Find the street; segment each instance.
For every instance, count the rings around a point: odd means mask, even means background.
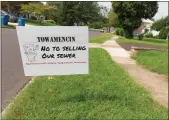
[[[103,33],[98,30],[89,30],[89,38],[97,36],[101,36]]]
[[[24,85],[32,78],[28,77],[25,77],[24,74],[21,58],[20,53],[19,46],[17,38],[16,30],[14,29],[4,29],[2,28],[2,49],[2,108],[1,106],[2,112],[4,109],[16,95],[19,91],[20,89],[24,87]]]
[[[13,29],[1,28],[2,34],[2,72],[2,102],[1,111],[3,111],[6,107],[13,99],[20,90],[28,83],[31,78],[32,77],[25,77],[24,74],[21,57],[20,53],[19,46],[17,38],[16,29]],[[104,34],[97,30],[90,30],[89,33],[89,37],[99,36]]]

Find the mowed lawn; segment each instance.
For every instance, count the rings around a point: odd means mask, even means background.
[[[168,47],[168,40],[161,39],[149,38],[143,38],[143,40],[133,39],[129,39],[122,37],[118,37],[120,38],[116,41],[119,43],[131,43],[144,44],[156,46],[159,46]]]
[[[154,72],[161,73],[167,75],[168,75],[168,51],[163,51],[147,50],[139,50],[136,55],[133,56],[133,60],[134,58],[138,63],[143,65],[150,70]]]
[[[104,43],[106,41],[111,39],[113,34],[114,33],[104,33],[103,35],[90,38],[89,41],[91,43]]]
[[[89,50],[90,71],[88,75],[79,75],[59,76],[55,76],[54,79],[48,79],[48,77],[37,77],[27,88],[23,89],[6,111],[3,113],[2,118],[5,119],[55,119],[73,119],[77,120],[82,119],[94,119],[98,120],[115,119],[168,119],[168,110],[164,107],[153,101],[153,100],[149,92],[147,92],[144,88],[139,86],[126,72],[111,60],[111,58],[108,53],[104,50],[99,48],[93,48]]]
[[[29,25],[38,26],[57,26],[57,25],[53,23],[45,22],[42,21],[40,22],[36,20],[29,20],[27,19],[25,23]]]

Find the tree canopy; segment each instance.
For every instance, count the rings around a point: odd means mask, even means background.
[[[164,28],[161,28],[159,35],[159,38],[162,39],[166,39],[168,34],[168,31],[166,27],[162,27]]]
[[[116,13],[111,9],[108,14],[108,26],[117,26],[118,21],[118,17]]]
[[[72,2],[66,1],[67,2],[63,1],[64,2],[47,2],[47,4],[53,6],[57,6],[57,11],[53,17],[54,20],[58,23],[62,25],[64,25],[71,26],[75,24],[80,25],[89,25],[91,23],[101,21],[104,23],[106,21],[104,15],[100,12],[104,10],[105,10],[105,8],[101,8],[98,4],[97,2],[89,2],[83,1],[85,2],[79,1],[70,1]]]
[[[53,7],[55,6],[44,5],[40,3],[30,3],[28,4],[22,4],[21,7],[21,12],[29,14],[34,14],[38,17],[40,17],[40,15],[47,15],[51,13],[49,12],[57,8]]]
[[[27,4],[31,2],[32,1],[3,1],[2,0],[1,5],[2,10],[4,10],[8,12],[13,12],[20,13],[20,9],[22,4]]]
[[[125,1],[121,2],[112,2],[112,6],[114,11],[117,15],[118,16],[119,24],[121,25],[125,32],[125,37],[128,38],[133,38],[133,30],[137,28],[141,25],[141,18],[149,19],[153,17],[156,13],[158,9],[158,5],[157,2],[148,1],[148,2],[146,1],[142,2],[144,1],[128,2],[130,1],[124,2]]]
[[[166,18],[162,18],[154,22],[151,28],[151,29],[159,31],[164,27],[166,27],[166,23],[168,20],[168,16],[164,17]]]

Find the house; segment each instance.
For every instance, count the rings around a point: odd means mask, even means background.
[[[151,27],[154,22],[148,19],[142,19],[142,24],[144,28],[151,28]]]
[[[149,30],[147,31],[150,32],[152,24],[155,23],[151,20],[147,19],[142,19],[142,23],[138,28],[133,31],[134,36],[135,35],[139,35],[140,33],[144,33],[145,29]]]

